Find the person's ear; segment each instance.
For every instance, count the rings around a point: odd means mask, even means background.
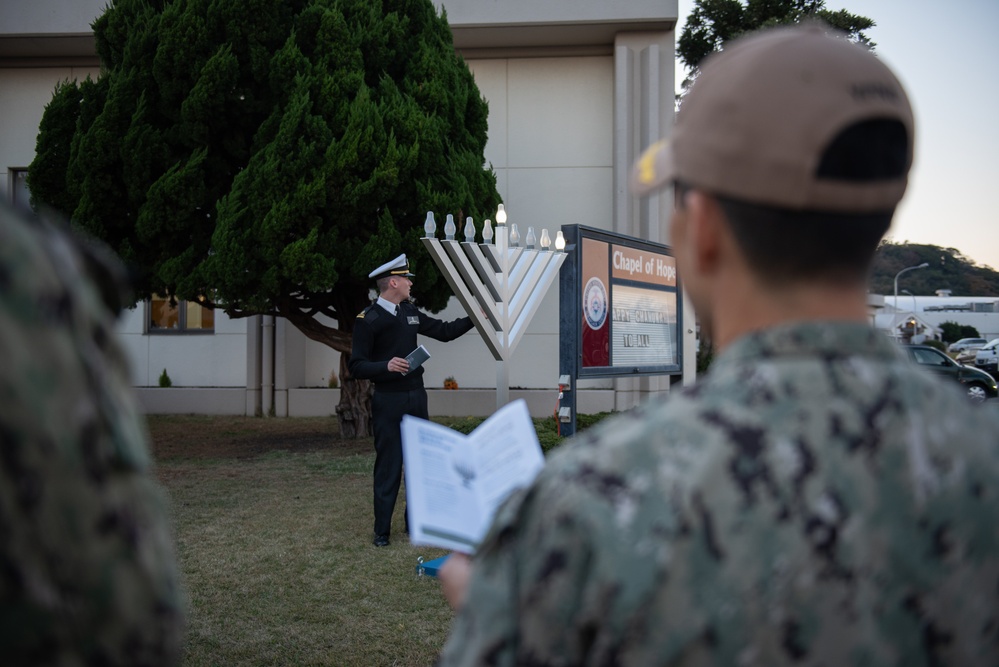
[[[690,250],[690,257],[697,265],[697,270],[701,273],[710,274],[716,270],[720,262],[722,251],[723,215],[720,207],[714,198],[700,190],[690,190],[685,195],[684,202],[685,206],[687,242]]]

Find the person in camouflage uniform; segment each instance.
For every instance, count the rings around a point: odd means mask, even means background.
[[[952,388],[907,362],[891,341],[867,325],[866,272],[904,189],[912,156],[913,122],[907,98],[896,78],[871,52],[813,26],[770,30],[738,40],[708,60],[682,106],[670,141],[653,145],[635,166],[632,190],[641,195],[674,185],[677,205],[670,227],[679,273],[701,321],[720,351],[709,373],[693,386],[594,427],[555,451],[534,483],[506,501],[474,559],[454,554],[439,572],[445,594],[458,611],[439,665],[762,665],[982,665],[999,665],[999,422],[994,405],[973,406]]]
[[[153,477],[146,430],[130,387],[121,350],[115,341],[111,305],[122,307],[119,272],[99,248],[76,242],[43,219],[27,219],[0,204],[0,396],[0,663],[7,665],[174,665],[180,661],[183,623],[182,595],[164,494]]]

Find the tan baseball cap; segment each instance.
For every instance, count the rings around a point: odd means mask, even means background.
[[[644,196],[676,181],[733,199],[786,209],[854,213],[891,212],[903,196],[912,162],[913,118],[909,101],[899,81],[882,61],[867,49],[815,24],[766,30],[732,41],[724,50],[705,59],[701,71],[681,105],[671,137],[649,147],[633,167],[630,182],[632,193]],[[908,156],[900,175],[876,180],[847,180],[818,175],[818,166],[826,149],[841,132],[863,121],[881,119],[900,121],[907,135]]]

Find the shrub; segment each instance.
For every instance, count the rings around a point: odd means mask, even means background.
[[[159,378],[159,387],[163,388],[167,388],[172,386],[172,382],[168,374],[166,369],[164,368]]]
[[[534,420],[535,428],[541,448],[546,454],[553,449],[560,445],[564,438],[559,435],[557,419],[553,417],[538,420]]]
[[[601,413],[587,414],[577,414],[577,431],[581,431],[586,429],[615,414],[614,412],[599,412]]]
[[[942,340],[946,343],[952,343],[964,338],[976,338],[981,337],[977,329],[973,326],[960,324],[953,321],[945,321],[940,326]]]
[[[698,375],[702,375],[706,373],[710,367],[714,356],[714,350],[712,341],[708,338],[702,337],[696,355],[696,371]]]
[[[558,433],[558,424],[552,416],[533,420],[540,446],[546,454],[560,445],[566,439]],[[443,417],[434,420],[464,434],[470,434],[486,419],[482,417]],[[603,412],[594,414],[577,414],[577,433],[583,430],[616,413],[610,412]]]
[[[481,417],[460,417],[456,418],[442,418],[437,420],[452,429],[464,434],[469,434],[477,428],[485,419]]]

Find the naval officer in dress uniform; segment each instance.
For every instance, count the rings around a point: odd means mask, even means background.
[[[371,380],[374,384],[372,403],[374,439],[376,452],[374,471],[374,546],[379,547],[389,545],[392,516],[401,482],[403,463],[400,426],[404,414],[428,419],[427,395],[422,381],[423,367],[410,371],[405,357],[418,346],[417,333],[445,342],[452,340],[472,329],[473,325],[468,317],[445,322],[426,315],[408,300],[413,282],[406,255],[402,254],[372,271],[368,276],[376,282],[379,298],[358,315],[354,326],[351,359],[348,367],[352,377]]]

